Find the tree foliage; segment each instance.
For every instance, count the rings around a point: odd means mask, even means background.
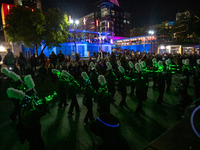
[[[44,48],[43,47],[43,51],[44,49],[47,45],[49,49],[50,48],[57,46],[60,46],[60,44],[66,42],[66,40],[70,35],[69,30],[68,32],[69,26],[69,24],[67,15],[61,12],[59,8],[52,8],[54,9],[49,9],[46,15],[45,16],[46,23],[45,28],[46,30],[43,35],[43,44],[45,44]]]
[[[199,25],[199,21],[200,21],[198,16],[194,14],[186,15],[187,14],[182,14],[182,16],[181,14],[173,25],[172,28],[172,33],[176,33],[176,37],[181,39],[185,39],[189,37],[196,38],[200,36],[199,34],[199,30],[200,26]]]
[[[66,40],[70,35],[69,30],[68,32],[69,26],[69,24],[67,15],[63,13],[57,8],[49,9],[47,13],[43,15],[40,9],[34,9],[34,10],[27,8],[19,6],[16,7],[14,7],[10,10],[10,14],[6,16],[6,25],[4,29],[6,32],[9,41],[17,43],[23,43],[27,47],[36,47],[36,54],[37,52],[37,48],[42,44],[46,44],[43,48],[44,51],[45,47],[51,48],[65,42]]]
[[[16,6],[18,7],[14,7],[10,10],[10,14],[7,15],[5,21],[6,24],[4,30],[5,30],[8,37],[8,40],[12,42],[19,43],[23,42],[25,46],[30,47],[34,47],[35,45],[36,49],[40,44],[42,40],[43,36],[43,32],[45,31],[44,26],[46,22],[45,23],[45,18],[40,9],[34,9],[34,11],[32,11],[32,9],[25,8],[20,6]]]

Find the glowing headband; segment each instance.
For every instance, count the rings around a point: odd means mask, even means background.
[[[200,106],[198,106],[193,112],[191,116],[191,124],[192,128],[196,135],[200,138],[200,134],[199,134],[194,126],[194,124],[193,119],[195,114],[198,109],[200,109]]]
[[[111,127],[118,127],[120,125],[118,124],[114,125],[108,124],[104,122],[98,117],[98,120],[104,124],[105,125]]]

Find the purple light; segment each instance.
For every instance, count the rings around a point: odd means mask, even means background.
[[[119,6],[118,0],[111,0],[109,1],[118,6]]]
[[[200,107],[199,105],[193,112],[191,116],[191,124],[192,128],[196,135],[200,138],[200,134],[199,134],[194,126],[194,124],[193,120],[194,116],[198,109],[199,111]]]

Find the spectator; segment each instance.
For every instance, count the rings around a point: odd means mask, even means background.
[[[62,68],[64,61],[64,53],[63,55],[61,50],[60,49],[58,56],[57,54],[58,63],[58,67],[59,69],[61,65],[61,69]]]
[[[50,60],[47,56],[46,59],[45,68],[48,68],[50,63]]]
[[[56,57],[57,57],[54,52],[55,51],[52,51],[50,57],[49,55],[50,63],[53,64],[53,67],[56,68],[57,61]]]
[[[7,53],[8,52],[5,56],[3,62],[7,67],[10,71],[14,66],[15,65],[14,62],[14,56],[10,49],[7,49]]]
[[[46,61],[46,57],[44,53],[43,52],[42,50],[38,58],[40,59],[40,63],[45,65]]]
[[[34,52],[30,59],[30,61],[32,69],[35,69],[35,73],[36,72],[37,58],[36,59],[35,54]]]
[[[20,73],[21,77],[23,72],[25,76],[25,68],[27,64],[27,62],[24,56],[23,57],[23,53],[20,53],[20,57],[18,59],[18,64],[20,68],[20,72],[21,74]]]

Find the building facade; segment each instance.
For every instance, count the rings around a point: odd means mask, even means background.
[[[94,12],[91,13],[79,19],[80,21],[80,28],[89,31],[104,32],[108,32],[110,33],[110,37],[129,37],[130,35],[130,13],[126,12],[120,7],[119,8],[119,4],[117,0],[103,0],[94,4]]]

